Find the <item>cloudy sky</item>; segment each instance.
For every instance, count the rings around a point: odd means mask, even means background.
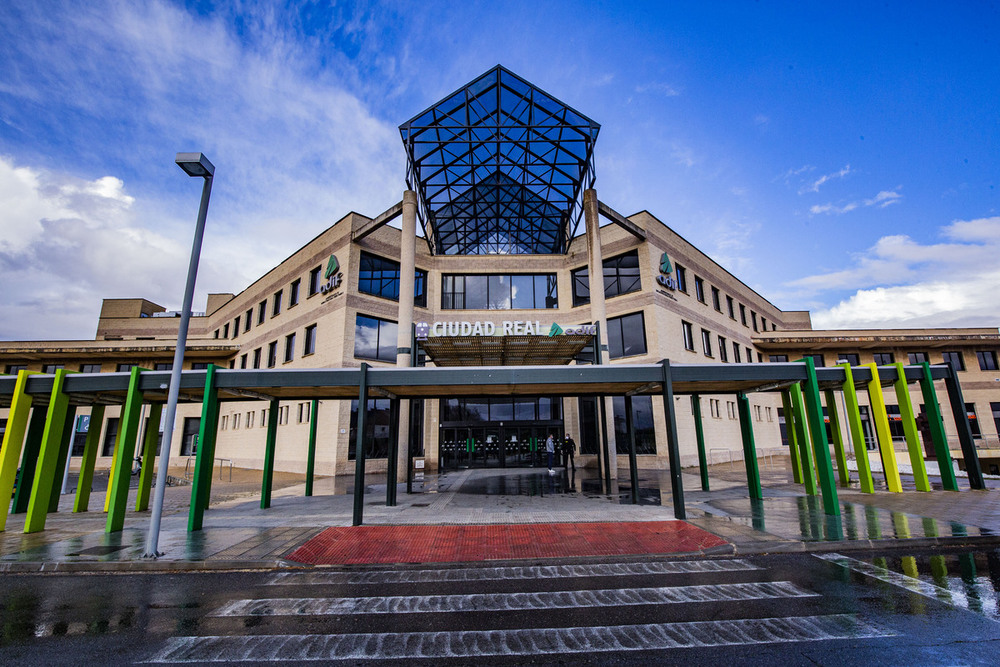
[[[1000,156],[1000,8],[984,2],[924,3],[750,3],[368,2],[330,3],[4,0],[0,13],[0,340],[93,338],[102,297],[146,297],[169,308],[179,308],[201,185],[172,164],[177,151],[204,151],[218,167],[194,308],[202,310],[206,292],[237,292],[351,209],[373,216],[401,199],[405,166],[398,125],[499,62],[602,124],[597,146],[597,188],[601,199],[626,215],[646,208],[783,309],[810,309],[815,327],[1000,325],[1000,203],[997,191]]]

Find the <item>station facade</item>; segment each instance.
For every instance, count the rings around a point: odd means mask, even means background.
[[[958,371],[984,472],[1000,474],[1000,372],[997,367],[1000,339],[996,329],[813,331],[808,312],[780,310],[646,210],[625,216],[602,202],[595,187],[594,152],[599,125],[499,66],[400,126],[409,166],[401,201],[378,215],[347,214],[238,294],[210,294],[204,312],[192,318],[184,368],[221,367],[250,370],[429,365],[491,366],[673,363],[766,364],[812,357],[816,365],[949,363]],[[420,456],[428,471],[467,467],[515,467],[539,464],[546,436],[572,437],[578,445],[577,465],[593,465],[603,437],[624,454],[634,430],[639,468],[666,469],[668,462],[663,404],[649,396],[568,398],[543,393],[532,397],[464,397],[404,401],[399,411],[400,461]],[[170,369],[179,318],[149,300],[105,298],[94,341],[0,341],[0,370],[11,375],[23,369],[51,374],[58,368],[85,373]],[[283,401],[279,406],[275,470],[305,472],[310,428],[317,430],[316,474],[353,473],[358,401]],[[246,401],[222,403],[215,454],[241,467],[262,468],[269,402],[249,394]],[[741,455],[741,430],[734,395],[698,396],[710,463]],[[782,399],[771,392],[748,395],[758,450],[786,447]],[[392,396],[369,398],[366,468],[374,473],[387,468]],[[86,407],[76,413],[74,454],[82,449],[87,429],[102,429],[98,466],[110,466],[118,425],[118,408],[109,405],[100,424],[90,423]],[[174,463],[196,453],[201,407],[181,405],[170,449]],[[675,405],[682,465],[698,465],[692,399],[684,395]],[[861,395],[866,439],[877,440]],[[948,432],[955,457],[961,458],[956,433]],[[924,401],[915,386],[910,397],[915,408]],[[951,416],[947,398],[940,396],[942,411]],[[893,405],[886,405],[893,428]]]

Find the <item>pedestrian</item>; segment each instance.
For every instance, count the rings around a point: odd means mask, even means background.
[[[575,458],[576,444],[571,436],[568,435],[564,443],[564,449],[567,459],[567,464],[570,465],[573,470],[575,470]]]
[[[555,449],[555,441],[554,434],[550,433],[545,443],[547,455],[548,469],[549,474],[554,474],[553,464],[553,460]]]

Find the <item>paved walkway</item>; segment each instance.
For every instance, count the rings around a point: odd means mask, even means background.
[[[10,515],[5,533],[0,533],[0,571],[240,568],[291,565],[293,553],[311,563],[372,563],[374,543],[382,549],[379,562],[436,562],[465,559],[608,555],[608,526],[625,526],[617,539],[632,540],[624,553],[668,554],[683,551],[706,554],[867,549],[904,545],[915,548],[969,544],[1000,544],[1000,494],[997,490],[892,494],[882,489],[868,495],[855,488],[839,489],[841,518],[826,517],[818,496],[807,496],[801,486],[792,484],[787,459],[776,458],[761,467],[765,500],[752,502],[747,497],[745,475],[738,463],[711,467],[711,492],[701,491],[696,469],[683,474],[688,522],[674,522],[668,473],[661,471],[639,471],[639,505],[631,505],[627,471],[607,490],[589,469],[549,476],[544,469],[468,470],[429,476],[408,495],[400,484],[397,507],[386,507],[384,476],[367,478],[363,528],[351,528],[353,477],[316,479],[313,498],[305,498],[302,475],[276,474],[271,509],[259,509],[260,471],[233,471],[233,480],[216,478],[202,532],[186,532],[190,486],[168,487],[159,550],[164,553],[158,560],[143,559],[150,512],[128,514],[123,532],[104,533],[103,492],[96,482],[90,513],[71,514],[72,495],[63,496],[58,513],[49,514],[45,532],[23,535],[24,515]],[[462,550],[449,536],[459,533],[481,545],[485,535],[501,536],[494,547]],[[678,525],[673,536],[661,531],[657,542],[642,542],[657,526]],[[448,526],[478,527],[449,533]],[[307,558],[301,548],[309,543],[315,547]],[[421,542],[411,537],[417,534],[435,535]],[[507,526],[491,533],[488,526]]]

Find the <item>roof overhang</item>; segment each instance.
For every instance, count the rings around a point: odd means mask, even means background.
[[[593,335],[532,336],[479,336],[431,337],[419,343],[430,359],[438,367],[464,366],[524,366],[568,364],[593,342]]]

